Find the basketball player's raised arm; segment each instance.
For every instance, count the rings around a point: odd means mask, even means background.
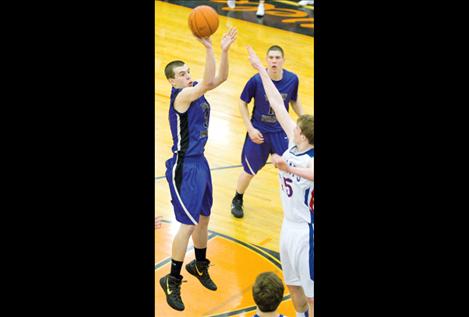
[[[270,104],[275,113],[277,119],[280,124],[290,140],[293,139],[293,132],[296,125],[292,118],[289,115],[285,107],[282,97],[270,78],[267,72],[264,68],[258,57],[252,48],[249,45],[247,48],[249,55],[249,59],[253,67],[258,70],[263,84],[263,86]]]
[[[219,66],[217,75],[215,77],[213,86],[211,89],[215,88],[225,81],[227,80],[229,71],[228,52],[231,45],[236,39],[237,33],[237,29],[233,27],[227,32],[223,36],[221,42],[221,49],[222,49],[220,65]]]
[[[190,105],[192,101],[196,100],[213,87],[216,66],[215,63],[215,58],[211,41],[210,37],[206,38],[200,38],[196,37],[198,41],[202,43],[206,49],[206,57],[204,74],[203,78],[196,86],[184,88],[178,95],[175,100],[174,105],[175,109],[180,112],[186,112]]]

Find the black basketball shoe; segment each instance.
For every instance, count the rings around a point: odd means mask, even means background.
[[[208,269],[210,262],[209,260],[202,261],[198,261],[194,260],[193,261],[186,265],[186,270],[191,274],[198,278],[202,285],[209,289],[214,291],[217,290],[217,287],[211,278],[208,272]]]
[[[233,216],[237,218],[241,218],[244,216],[243,207],[243,202],[241,199],[233,198],[231,208],[231,212]]]
[[[182,282],[182,276],[179,278],[174,277],[169,274],[160,279],[160,284],[163,289],[165,293],[168,305],[174,309],[182,312],[185,308],[184,304],[180,295],[180,290]]]

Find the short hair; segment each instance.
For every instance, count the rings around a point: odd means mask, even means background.
[[[167,79],[175,77],[174,68],[183,66],[185,64],[184,62],[179,60],[175,60],[167,64],[165,68],[165,75]]]
[[[300,116],[297,120],[297,124],[300,129],[302,134],[306,137],[311,145],[314,145],[314,119],[313,115],[305,114]]]
[[[274,45],[270,47],[267,51],[267,56],[270,50],[271,51],[280,51],[282,55],[282,57],[284,57],[284,53],[283,49],[279,46],[278,45]]]
[[[274,312],[280,304],[283,298],[284,290],[284,286],[282,282],[278,276],[273,272],[265,272],[258,275],[253,286],[252,291],[253,297],[256,304],[260,311],[265,312]]]

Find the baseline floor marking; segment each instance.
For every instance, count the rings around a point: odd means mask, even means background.
[[[155,264],[155,270],[156,270],[160,268],[165,265],[171,261],[171,257],[168,257]],[[217,236],[216,234],[212,233],[208,235],[208,241],[212,239]],[[186,251],[186,254],[194,249],[194,248],[193,244],[192,246],[188,247]]]

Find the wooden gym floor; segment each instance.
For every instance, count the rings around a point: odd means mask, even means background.
[[[193,79],[200,79],[203,73],[204,47],[194,39],[187,25],[187,19],[191,9],[162,1],[155,1],[155,32],[156,50],[155,63],[156,177],[155,214],[163,216],[164,224],[155,233],[155,269],[156,317],[185,316],[253,316],[255,307],[250,288],[260,272],[275,271],[283,280],[278,259],[280,229],[283,216],[280,199],[277,171],[271,164],[267,164],[252,181],[244,196],[245,218],[235,219],[230,213],[231,201],[234,194],[238,177],[242,170],[240,158],[246,131],[238,109],[239,96],[246,82],[255,72],[248,62],[245,46],[250,44],[261,58],[269,46],[276,44],[285,49],[285,68],[296,73],[300,79],[299,96],[306,113],[313,114],[313,37],[224,16],[220,16],[219,30],[211,37],[218,65],[220,54],[220,41],[223,33],[232,25],[238,28],[238,37],[229,52],[230,71],[228,80],[216,89],[205,94],[211,105],[209,136],[205,154],[212,170],[213,193],[214,199],[211,218],[207,256],[212,261],[211,275],[218,286],[218,291],[214,292],[207,290],[193,277],[185,271],[184,265],[194,258],[191,240],[181,274],[188,283],[183,283],[181,292],[186,308],[182,313],[168,307],[158,279],[169,272],[172,239],[179,226],[173,215],[168,185],[164,177],[166,160],[171,157],[171,138],[168,119],[169,95],[171,88],[164,75],[164,66],[175,58],[185,61],[191,69]],[[295,315],[289,294],[286,289],[284,300],[279,308],[280,312],[290,317]],[[297,118],[292,110],[292,117]]]

